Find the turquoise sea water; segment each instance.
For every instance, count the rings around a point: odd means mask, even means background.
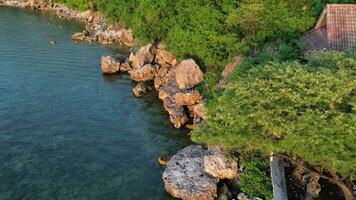
[[[53,16],[19,9],[0,7],[0,200],[74,200],[148,199],[169,199],[161,179],[162,169],[157,162],[157,157],[163,152],[175,152],[189,143],[184,131],[174,129],[170,124],[160,102],[154,93],[142,99],[134,98],[131,91],[133,84],[127,75],[103,76],[100,70],[100,56],[115,54],[119,50],[89,43],[75,43],[70,40],[71,35],[82,28],[80,24],[57,19]],[[50,45],[49,41],[53,38],[57,41],[57,45]]]

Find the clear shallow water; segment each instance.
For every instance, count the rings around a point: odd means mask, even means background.
[[[100,71],[100,55],[113,54],[113,50],[95,44],[83,43],[75,44],[69,39],[72,33],[81,30],[80,24],[65,21],[33,12],[17,9],[0,7],[0,200],[42,200],[101,199],[105,200],[116,199],[169,199],[161,179],[162,168],[157,163],[157,157],[163,152],[175,152],[189,143],[182,131],[176,130],[170,125],[160,103],[155,94],[141,99],[134,98],[131,91],[133,84],[126,75],[114,76],[103,76]],[[54,37],[58,44],[52,47],[48,41]]]

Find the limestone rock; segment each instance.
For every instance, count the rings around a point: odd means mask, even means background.
[[[134,87],[132,91],[133,91],[134,95],[137,97],[141,97],[145,95],[150,89],[151,88],[144,83],[142,82],[140,83],[139,83],[135,86],[137,87]]]
[[[159,44],[157,50],[156,57],[155,59],[158,64],[162,67],[168,67],[169,65],[174,66],[176,66],[178,62],[177,61],[174,57],[173,53],[165,50],[165,46],[161,44]]]
[[[152,63],[154,60],[156,52],[155,46],[151,44],[147,44],[147,45],[139,49],[139,51],[134,55],[135,54],[131,54],[129,59],[132,64],[133,68],[139,68],[145,65],[146,64],[152,64]]]
[[[131,79],[137,82],[139,82],[144,81],[142,82],[153,80],[157,71],[154,65],[150,64],[147,64],[140,68],[135,68],[129,71],[129,72]]]
[[[159,68],[155,77],[154,82],[154,88],[155,86],[156,90],[159,90],[160,87],[168,82],[167,77],[168,77],[167,75],[169,71],[170,71],[168,67],[163,67]]]
[[[217,179],[205,173],[203,164],[204,160],[204,156],[206,152],[201,146],[197,145],[192,145],[187,147],[180,151],[170,159],[165,170],[163,174],[163,178],[167,192],[176,198],[180,198],[184,200],[212,200],[216,197],[217,191]]]
[[[168,112],[170,116],[170,120],[172,124],[173,124],[175,128],[179,128],[183,126],[188,120],[188,118],[183,107],[176,104],[177,103],[173,100],[175,99],[167,93],[163,91],[160,91],[159,93],[159,97],[162,99],[164,108]]]
[[[121,30],[120,28],[121,34],[122,32],[121,42],[127,46],[132,46],[133,42],[134,44],[134,39],[132,31],[127,29],[122,28]]]
[[[205,120],[206,118],[207,112],[205,106],[203,102],[193,105],[189,106],[188,107],[190,113],[190,116],[194,118],[195,123],[197,123],[201,121],[201,120]]]
[[[103,73],[107,74],[111,74],[118,73],[120,70],[120,62],[118,60],[111,56],[103,56],[101,60],[101,68]]]
[[[205,171],[213,176],[218,179],[235,179],[238,175],[238,164],[236,160],[230,159],[228,159],[220,147],[216,146],[212,147],[209,147],[208,152],[208,154],[204,156],[204,167]]]
[[[174,98],[176,102],[179,106],[185,106],[183,105],[190,106],[194,105],[203,100],[203,97],[198,91],[194,90],[193,91],[187,92],[180,92],[175,94],[174,97]]]
[[[123,72],[127,72],[131,70],[131,66],[128,60],[125,60],[122,64],[121,62],[120,71]]]
[[[176,80],[178,84],[180,89],[188,89],[192,88],[196,86],[203,81],[203,73],[193,59],[188,59],[188,60],[184,60],[174,69],[175,73]]]

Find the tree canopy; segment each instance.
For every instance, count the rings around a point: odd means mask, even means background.
[[[238,149],[242,151],[261,151],[267,155],[271,152],[278,152],[298,156],[313,165],[322,167],[331,172],[336,172],[348,177],[356,178],[355,170],[356,162],[354,158],[356,149],[356,117],[355,113],[356,105],[356,82],[355,78],[356,56],[339,53],[318,53],[307,58],[309,63],[304,65],[297,62],[270,63],[265,65],[253,67],[245,73],[234,77],[231,83],[227,85],[224,92],[212,102],[208,104],[209,116],[207,121],[193,132],[192,138],[195,142],[213,144],[221,144],[228,148]]]

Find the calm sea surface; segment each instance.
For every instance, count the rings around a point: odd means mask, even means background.
[[[159,100],[154,93],[142,99],[134,98],[131,91],[133,84],[127,75],[103,76],[100,70],[100,59],[102,55],[112,55],[121,50],[88,43],[75,43],[70,40],[71,34],[82,29],[80,24],[58,19],[51,15],[10,8],[0,7],[0,200],[66,200],[157,199],[169,199],[161,179],[162,169],[157,162],[157,157],[163,152],[174,153],[189,143],[184,132],[175,129],[171,126]],[[58,45],[49,45],[50,39],[55,39]]]

